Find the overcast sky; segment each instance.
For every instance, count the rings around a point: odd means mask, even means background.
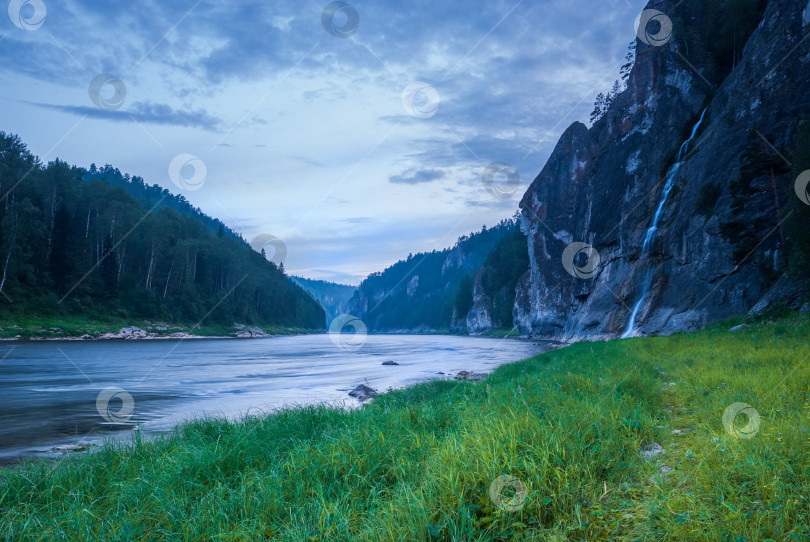
[[[513,215],[524,190],[540,171],[560,134],[573,120],[587,122],[596,93],[610,89],[634,34],[634,21],[647,2],[636,0],[540,0],[471,2],[455,0],[355,1],[326,8],[329,1],[184,0],[180,1],[12,0],[0,28],[0,130],[18,134],[44,162],[59,158],[80,166],[109,164],[171,190],[243,234],[248,241],[261,234],[282,238],[287,248],[286,269],[293,274],[357,284],[363,277],[415,252],[448,247],[459,236]],[[481,177],[492,162],[510,165],[490,168],[496,188],[487,190]]]

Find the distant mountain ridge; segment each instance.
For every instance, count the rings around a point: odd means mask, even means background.
[[[326,316],[326,327],[338,316],[347,312],[349,301],[357,290],[357,287],[320,280],[310,279],[297,276],[292,276],[289,278],[312,295],[321,305],[324,309]]]
[[[454,247],[439,251],[413,254],[382,271],[371,275],[361,283],[348,307],[351,314],[362,319],[370,331],[467,332],[468,314],[474,307],[480,312],[489,312],[492,302],[508,305],[507,311],[511,316],[511,307],[514,301],[514,285],[504,293],[499,291],[491,295],[481,296],[482,267],[488,259],[506,239],[509,244],[516,236],[523,238],[521,244],[525,255],[525,268],[519,269],[518,276],[528,271],[528,255],[525,249],[525,239],[514,220],[505,220],[495,226],[460,238]],[[510,268],[521,264],[510,260],[502,263]],[[501,269],[490,274],[500,283]],[[511,321],[505,327],[511,328]],[[481,331],[475,326],[474,332]]]

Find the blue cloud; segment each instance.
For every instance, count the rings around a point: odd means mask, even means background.
[[[126,110],[117,110],[111,111],[89,106],[75,106],[29,102],[25,102],[33,105],[58,111],[91,118],[109,120],[117,122],[134,122],[152,124],[178,126],[190,128],[198,128],[209,131],[216,131],[220,128],[222,121],[203,110],[189,111],[176,110],[167,105],[143,102],[136,102]]]
[[[430,170],[424,169],[420,170],[414,169],[410,169],[400,174],[389,177],[389,182],[397,184],[417,184],[434,182],[434,181],[442,179],[446,176],[445,172],[438,170]]]

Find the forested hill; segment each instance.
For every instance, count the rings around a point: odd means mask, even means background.
[[[181,323],[245,324],[323,329],[325,316],[320,305],[273,264],[254,251],[236,233],[189,205],[182,196],[175,196],[157,186],[148,187],[141,178],[124,175],[109,166],[89,171],[57,160],[45,165],[30,153],[18,137],[0,132],[0,317],[9,318],[24,316],[83,316],[124,319],[152,318]]]
[[[98,169],[93,163],[88,170],[83,170],[81,177],[84,181],[101,180],[113,186],[121,186],[147,209],[158,203],[160,207],[167,207],[182,215],[193,217],[203,224],[207,229],[221,237],[227,237],[237,240],[246,247],[250,246],[238,233],[232,230],[219,220],[203,213],[200,209],[193,206],[180,194],[173,194],[168,190],[156,184],[151,186],[147,184],[141,177],[122,173],[110,165],[105,165]]]
[[[525,237],[514,220],[504,220],[496,226],[460,238],[454,247],[445,250],[411,255],[381,272],[375,273],[363,281],[349,304],[350,313],[363,320],[369,329],[377,331],[449,331],[478,333],[494,328],[512,329],[511,311],[515,298],[515,286],[520,277],[528,271],[528,251]],[[480,325],[485,320],[489,325]]]

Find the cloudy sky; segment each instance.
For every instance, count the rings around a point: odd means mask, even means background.
[[[596,93],[610,89],[634,34],[633,22],[647,2],[636,0],[515,0],[474,3],[458,0],[354,1],[347,4],[305,0],[173,0],[132,2],[120,0],[11,0],[0,30],[0,130],[18,134],[44,162],[59,158],[81,166],[109,164],[172,190],[240,232],[248,241],[261,234],[277,236],[288,246],[285,266],[290,273],[353,284],[410,253],[452,246],[457,237],[513,215],[524,190],[541,169],[561,132],[574,120],[587,121]],[[485,170],[494,183],[487,191]]]

